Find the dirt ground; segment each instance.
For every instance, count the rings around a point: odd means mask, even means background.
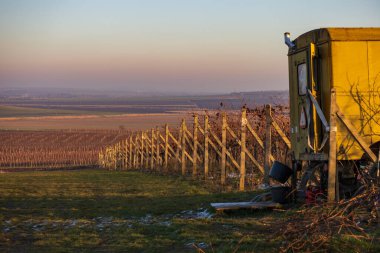
[[[176,127],[180,125],[182,118],[191,119],[191,114],[185,112],[181,113],[171,113],[149,114],[134,114],[112,115],[92,115],[70,116],[52,116],[30,117],[16,117],[0,118],[0,129],[17,130],[36,130],[59,129],[114,129],[123,128],[131,130],[141,130],[150,129],[156,127],[160,127],[167,123],[169,126]]]

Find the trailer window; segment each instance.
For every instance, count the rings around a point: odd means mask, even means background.
[[[306,63],[302,63],[297,66],[298,82],[298,89],[299,95],[306,95],[307,91],[307,70]]]

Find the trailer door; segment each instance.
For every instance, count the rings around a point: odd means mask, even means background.
[[[309,109],[307,101],[307,94],[309,75],[309,69],[307,61],[308,55],[307,50],[304,50],[291,55],[290,54],[289,61],[289,76],[290,88],[289,86],[290,100],[291,134],[292,150],[294,151],[295,157],[298,161],[300,154],[306,152],[308,145],[307,146],[308,123],[309,125],[308,113]]]
[[[315,45],[312,43],[302,51],[296,52],[289,57],[290,96],[291,116],[291,134],[293,149],[296,159],[299,160],[301,153],[318,152],[320,147],[319,147],[321,135],[321,115],[317,117],[317,106],[319,109],[319,114],[321,114],[322,110],[319,103],[319,90],[316,79],[318,76],[318,69]]]

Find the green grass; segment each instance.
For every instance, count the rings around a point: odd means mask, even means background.
[[[198,244],[207,251],[230,252],[236,247],[247,248],[255,247],[267,251],[276,244],[266,242],[264,233],[259,231],[270,231],[265,217],[260,213],[244,217],[220,216],[213,218],[200,218],[198,214],[210,212],[208,203],[216,201],[233,201],[252,199],[252,193],[215,193],[198,183],[178,178],[160,176],[135,172],[112,172],[101,170],[85,170],[83,171],[27,172],[0,174],[0,217],[1,221],[0,242],[0,251],[19,252],[97,252],[196,252],[193,244]],[[240,247],[237,243],[243,238]]]
[[[10,173],[0,174],[0,252],[196,252],[195,245],[207,252],[277,252],[280,245],[280,239],[273,236],[276,225],[288,217],[289,212],[250,212],[231,215],[215,215],[211,218],[205,218],[201,214],[211,214],[209,202],[236,201],[245,201],[250,199],[256,194],[251,192],[241,193],[219,193],[202,183],[179,178],[137,172],[94,170],[82,170],[80,171],[31,172]]]

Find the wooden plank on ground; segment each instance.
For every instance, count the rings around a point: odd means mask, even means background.
[[[280,204],[272,201],[266,201],[264,202],[245,202],[215,203],[211,203],[211,206],[216,209],[216,211],[236,210],[245,209],[252,209],[256,210],[267,209],[281,208],[284,207]]]

